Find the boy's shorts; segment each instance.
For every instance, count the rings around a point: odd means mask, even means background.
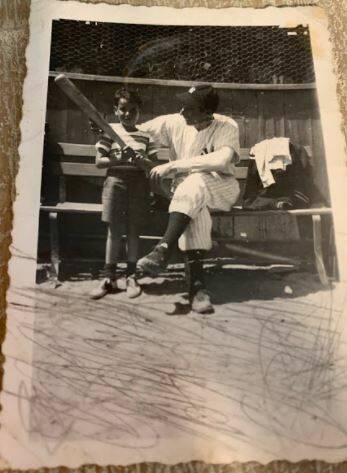
[[[148,181],[143,172],[136,171],[132,172],[130,172],[117,175],[108,175],[105,180],[103,188],[102,197],[103,210],[102,213],[102,221],[109,223],[117,222],[118,223],[130,221],[135,222],[141,226],[148,216],[150,190]]]

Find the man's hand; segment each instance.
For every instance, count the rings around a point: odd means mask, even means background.
[[[153,168],[150,172],[150,182],[152,187],[155,192],[167,194],[167,183],[165,183],[165,179],[171,178],[175,175],[175,171],[173,167],[173,163],[171,162],[165,164],[159,165]]]
[[[159,186],[162,179],[166,179],[174,176],[175,172],[174,170],[171,162],[165,164],[159,165],[153,168],[150,173],[150,179],[154,186]]]

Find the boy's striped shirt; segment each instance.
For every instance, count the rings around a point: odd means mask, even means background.
[[[149,133],[139,130],[129,132],[119,123],[110,123],[111,126],[122,140],[126,143],[126,145],[150,159],[156,157],[157,149]],[[103,135],[99,141],[95,145],[97,151],[106,156],[106,155],[112,157],[120,152],[120,146],[106,135]],[[128,165],[138,169],[134,164],[128,163],[126,164]],[[119,164],[124,166],[124,162]]]

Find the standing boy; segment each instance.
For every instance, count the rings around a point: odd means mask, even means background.
[[[141,102],[139,95],[135,92],[122,88],[115,93],[115,114],[120,122],[110,124],[127,146],[121,150],[118,144],[105,135],[96,143],[96,158],[95,163],[98,168],[106,168],[107,172],[102,195],[103,210],[101,219],[108,224],[107,233],[104,273],[104,277],[99,286],[92,291],[90,295],[92,299],[99,299],[108,293],[122,288],[121,282],[116,275],[123,231],[127,232],[127,255],[126,290],[129,297],[134,298],[141,294],[141,289],[136,280],[135,273],[139,242],[139,228],[146,215],[149,193],[149,186],[145,171],[156,158],[156,150],[152,139],[148,133],[138,130],[136,126],[139,117]]]

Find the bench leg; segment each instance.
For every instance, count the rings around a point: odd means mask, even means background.
[[[59,253],[59,249],[58,226],[58,216],[57,212],[49,212],[50,239],[50,253],[51,265],[50,278],[52,283],[55,288],[60,284],[59,281],[59,266],[60,262]]]
[[[315,261],[320,281],[324,287],[329,285],[329,279],[328,279],[324,263],[322,248],[322,234],[321,215],[312,215],[313,229],[313,237],[314,245]]]
[[[335,244],[334,229],[333,225],[330,226],[329,239],[329,246],[328,244],[329,252],[329,268],[332,279],[336,281],[339,279],[339,275],[337,262]]]

